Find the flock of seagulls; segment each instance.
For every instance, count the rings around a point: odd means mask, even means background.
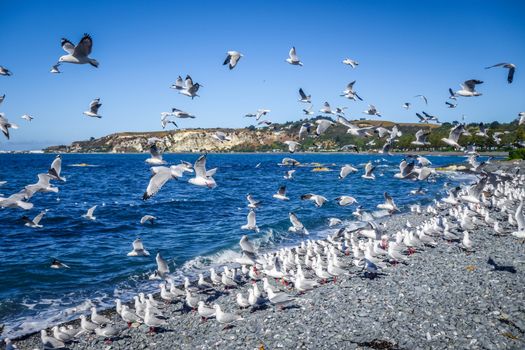
[[[479,162],[477,153],[460,145],[459,137],[469,132],[464,123],[457,123],[442,142],[468,154],[471,168],[481,179],[469,187],[450,190],[447,196],[424,209],[416,205],[411,208],[414,213],[430,214],[423,223],[415,227],[408,223],[406,228],[395,233],[388,232],[384,225],[376,223],[372,214],[365,212],[360,205],[352,215],[363,224],[358,228],[351,228],[338,218],[329,219],[329,227],[335,227],[335,232],[325,240],[304,239],[299,246],[283,248],[274,252],[260,252],[247,235],[243,235],[239,243],[242,256],[223,268],[221,274],[211,267],[209,277],[200,274],[197,283],[191,283],[187,277],[182,288],[175,284],[168,262],[158,253],[156,257],[157,269],[149,278],[160,281],[158,297],[141,293],[134,297],[133,307],[116,300],[116,311],[127,325],[145,323],[153,333],[160,327],[167,327],[163,304],[181,303],[196,311],[203,320],[212,318],[226,327],[243,321],[241,314],[225,312],[220,304],[206,305],[206,296],[209,291],[236,289],[251,282],[247,297],[239,291],[232,302],[242,309],[271,304],[280,309],[297,301],[302,294],[330,280],[336,282],[338,277],[362,273],[367,277],[374,277],[400,263],[406,263],[414,253],[422,253],[444,241],[455,242],[467,252],[475,250],[476,228],[489,225],[500,235],[510,234],[521,239],[525,239],[525,222],[523,211],[525,196],[525,175],[500,172],[487,173],[484,169],[489,161]],[[157,194],[169,180],[180,179],[189,174],[188,184],[212,189],[217,186],[214,177],[218,169],[206,167],[207,155],[201,155],[193,164],[186,162],[168,166],[156,144],[158,139],[149,139],[150,157],[144,162],[151,166],[151,177],[142,198],[146,201]],[[347,134],[365,138],[374,135],[386,140],[380,153],[389,153],[402,133],[396,125],[389,129],[385,127],[362,126],[345,118],[345,107],[333,107],[326,101],[319,112],[336,117],[336,121],[324,118],[302,124],[296,140],[285,140],[290,154],[299,151],[303,138],[320,136],[336,123],[347,127]],[[54,326],[51,336],[43,329],[40,337],[45,348],[62,348],[83,334],[92,334],[109,339],[117,338],[122,328],[92,307],[90,320],[82,314],[80,329]],[[38,192],[59,192],[53,183],[67,181],[61,174],[62,157],[58,154],[48,170],[37,175],[38,181],[7,197],[0,197],[0,207],[28,210],[34,207],[30,200]],[[99,65],[98,61],[90,57],[93,45],[93,39],[86,33],[76,46],[67,39],[62,39],[61,46],[66,52],[51,69],[51,73],[58,74],[60,66],[65,63]],[[430,181],[436,173],[428,159],[421,156],[414,160],[403,159],[394,177],[402,181]],[[255,215],[262,202],[249,193],[246,198],[248,211],[246,224],[239,226],[241,230],[260,232]],[[184,80],[180,75],[171,87],[180,94],[194,99],[202,86],[187,75]],[[471,79],[461,84],[461,89],[455,92],[449,89],[450,99],[456,101],[458,97],[475,97],[483,95],[475,89],[483,81]],[[170,118],[187,119],[195,116],[178,108],[161,114],[161,124],[164,129],[169,124],[178,125]],[[310,234],[296,213],[289,211],[288,216],[291,225],[288,230],[305,238]],[[299,195],[301,200],[310,201],[319,211],[330,200],[318,192]],[[132,241],[132,249],[127,255],[131,257],[151,256],[141,239]],[[400,211],[392,196],[385,192],[383,202],[376,207],[391,214]],[[233,70],[244,56],[239,51],[228,51],[223,64]],[[347,181],[361,170],[346,163],[338,173],[339,181]],[[32,228],[41,228],[46,211],[42,210],[35,218],[23,217],[25,225]],[[340,95],[351,100],[364,100],[354,89],[356,82],[352,80]],[[262,108],[244,116],[270,126],[271,121],[258,121],[271,113],[269,109]],[[10,138],[10,130],[19,128],[0,113],[0,127],[6,138]],[[428,146],[429,129],[417,130],[413,145]],[[313,116],[312,96],[299,88],[299,101],[310,105],[302,111]],[[100,98],[95,98],[84,113],[88,117],[99,118]],[[334,199],[339,206],[352,206],[360,203],[351,195],[342,195]],[[375,167],[371,161],[363,167],[361,177],[371,181],[375,180]],[[297,160],[284,158],[282,164],[291,167],[284,175],[284,179],[293,180]],[[304,66],[293,46],[285,61],[294,66]],[[499,67],[508,69],[507,82],[512,83],[516,67],[510,63],[501,63],[486,68]],[[282,184],[273,196],[273,200],[290,201],[286,186]],[[421,122],[438,122],[437,116],[415,113]],[[382,117],[377,108],[371,103],[363,114]],[[228,142],[232,139],[223,132],[216,132],[213,137],[219,142]],[[86,220],[96,220],[94,204],[82,217]],[[145,215],[140,219],[140,224],[153,224],[157,217]],[[480,123],[476,136],[488,137],[487,128]],[[356,69],[360,63],[347,57],[342,63]],[[71,268],[54,258],[50,268]],[[0,65],[0,76],[12,76],[11,72]],[[519,125],[525,124],[525,112],[520,112]],[[411,195],[420,195],[426,191],[421,187]],[[415,95],[423,100],[426,106],[429,102],[425,95]],[[505,224],[498,219],[501,215],[509,217]],[[34,118],[25,114],[22,118],[29,122]],[[412,104],[405,101],[403,108],[410,109]],[[446,101],[449,108],[455,108],[456,104]],[[347,149],[357,149],[355,145],[347,145]]]

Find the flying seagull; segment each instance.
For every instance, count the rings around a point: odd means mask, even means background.
[[[430,135],[430,131],[428,130],[420,129],[415,133],[416,140],[411,142],[412,146],[413,145],[423,146],[431,144],[427,140],[428,135]]]
[[[327,114],[334,114],[335,116],[336,112],[335,111],[331,109],[330,104],[328,102],[324,102],[323,106],[324,107],[320,109],[319,112]]]
[[[159,190],[163,187],[165,183],[171,179],[177,179],[183,176],[184,172],[193,172],[191,164],[184,162],[177,165],[168,167],[161,166],[153,167],[152,166],[151,171],[152,175],[146,190],[143,196],[143,200],[146,200],[157,194]]]
[[[54,258],[53,259],[51,263],[50,268],[58,269],[63,268],[70,268],[69,266],[59,261],[58,259]]]
[[[259,231],[259,229],[257,225],[256,224],[256,214],[254,210],[252,209],[251,209],[247,216],[247,224],[241,226],[241,229],[244,230],[252,230],[258,233]]]
[[[0,113],[0,129],[8,140],[9,140],[10,136],[9,131],[10,128],[14,129],[18,129],[18,125],[9,122],[7,118],[5,118],[5,114],[4,113]]]
[[[285,143],[288,147],[290,153],[294,153],[301,144],[298,142],[287,140],[289,141],[284,141],[284,145]]]
[[[300,97],[299,101],[302,102],[307,103],[311,103],[311,95],[306,95],[302,88],[300,88],[299,91]]]
[[[12,74],[12,72],[6,68],[2,66],[0,66],[0,75],[5,76],[11,76]]]
[[[292,47],[289,52],[289,58],[286,59],[286,60],[289,64],[303,66],[303,64],[297,56],[295,47]]]
[[[45,210],[43,211],[42,211],[36,216],[31,220],[29,217],[25,216],[22,217],[22,219],[25,223],[25,226],[33,228],[41,228],[44,226],[40,225],[41,218],[42,219],[46,212]]]
[[[228,51],[227,54],[227,56],[223,63],[223,65],[224,65],[228,64],[230,70],[234,68],[237,64],[239,60],[243,57],[243,54],[240,53],[236,51]]]
[[[507,80],[509,84],[513,82],[513,79],[516,67],[514,64],[510,63],[500,63],[493,65],[494,66],[485,67],[485,69],[489,69],[495,67],[500,67],[508,69],[508,73]]]
[[[170,86],[170,88],[178,90],[180,90],[184,89],[184,82],[181,76],[179,75],[175,83]]]
[[[274,198],[281,200],[289,200],[289,199],[286,195],[286,186],[280,186],[276,194],[273,195],[273,199]]]
[[[369,161],[365,166],[365,174],[361,176],[363,177],[361,178],[370,179],[375,179],[375,174],[374,176],[373,172],[375,169],[375,167],[373,166],[371,161]]]
[[[343,64],[351,66],[353,68],[354,68],[359,65],[359,62],[351,59],[349,58],[345,58],[342,62]]]
[[[64,55],[59,58],[59,63],[63,62],[68,63],[80,64],[84,64],[88,63],[95,67],[99,65],[98,61],[89,57],[91,53],[93,44],[93,41],[89,34],[85,34],[76,46],[71,42],[68,39],[62,38],[61,43],[62,48],[69,54]]]
[[[327,198],[323,196],[315,194],[310,193],[300,196],[301,200],[308,200],[312,201],[315,205],[315,206],[319,208],[320,207],[327,201]]]
[[[309,233],[302,223],[299,220],[296,214],[290,211],[289,216],[290,221],[292,224],[292,226],[288,228],[288,231],[297,233],[301,232],[306,235],[309,235]]]
[[[465,132],[465,129],[463,124],[458,124],[450,130],[449,137],[447,138],[443,138],[440,140],[458,150],[463,150],[464,148],[458,144],[459,136],[460,138],[461,134]]]
[[[426,105],[428,105],[428,101],[426,97],[427,96],[421,95],[417,95],[413,97],[420,97],[424,100]]]
[[[172,108],[172,111],[170,115],[171,115],[177,118],[183,119],[187,118],[191,118],[194,119],[195,117],[195,116],[189,113],[176,108]]]
[[[303,113],[306,115],[312,115],[314,114],[313,107],[311,104],[307,109],[303,109]]]
[[[457,100],[457,98],[455,92],[450,88],[448,89],[449,95],[449,99],[456,100]]]
[[[480,96],[483,94],[476,91],[475,90],[476,85],[482,84],[484,82],[479,80],[473,79],[465,81],[462,85],[461,83],[460,85],[462,89],[455,92],[455,96],[456,95],[464,97]]]
[[[457,107],[457,103],[455,104],[451,103],[447,101],[444,103],[446,104],[448,108],[455,108]]]
[[[167,163],[163,159],[162,155],[155,144],[152,144],[150,148],[150,153],[151,157],[145,160],[146,163],[153,165],[161,165]]]
[[[30,122],[34,119],[31,115],[25,114],[26,115],[22,115],[21,118],[22,119],[26,120]]]
[[[525,125],[525,112],[520,112],[518,115],[519,118],[518,125]]]
[[[298,135],[300,140],[301,139],[302,139],[310,134],[312,125],[309,123],[302,123],[301,127],[300,127]]]
[[[57,74],[63,73],[59,70],[60,63],[56,63],[58,64],[53,65],[50,71],[50,73]]]
[[[144,246],[141,239],[139,238],[135,239],[132,244],[133,250],[128,253],[127,252],[127,256],[149,256],[150,254],[144,247]]]
[[[65,177],[61,177],[61,171],[62,159],[61,155],[57,155],[53,161],[48,171],[48,175],[53,179],[58,180],[65,182],[66,178]]]
[[[365,114],[370,115],[372,116],[375,115],[379,117],[381,117],[381,116],[374,105],[369,105],[368,109],[362,112]]]
[[[206,155],[201,155],[194,164],[195,177],[189,179],[188,183],[195,185],[203,187],[207,187],[211,189],[217,186],[213,176],[217,168],[206,171]]]
[[[191,76],[187,75],[184,81],[184,85],[182,89],[178,90],[180,94],[193,98],[200,95],[196,94],[201,86],[199,83],[193,83]]]
[[[403,105],[403,108],[407,110],[410,108],[411,103],[407,102],[406,101]]]
[[[100,118],[102,118],[102,116],[98,114],[98,109],[101,107],[100,98],[96,98],[91,102],[89,107],[89,111],[87,111],[83,112],[83,114],[89,117]]]
[[[6,95],[5,94],[1,96],[0,97],[0,104],[3,103],[4,100]]]
[[[319,119],[314,122],[317,124],[318,124],[314,135],[319,136],[322,134],[331,126],[336,123],[329,120],[323,119]]]
[[[248,206],[249,208],[253,208],[254,209],[260,206],[261,202],[262,201],[259,201],[255,200],[251,194],[247,194],[246,198],[249,203]]]
[[[158,219],[154,216],[150,215],[145,215],[141,218],[140,223],[140,224],[144,224],[148,222],[151,222],[149,223],[154,224],[154,220]]]
[[[349,83],[348,82],[346,89],[343,91],[341,96],[345,97],[352,100],[356,101],[356,98],[362,101],[364,100],[353,90],[353,87],[356,81],[355,80]]]
[[[81,216],[83,217],[90,220],[96,220],[96,218],[97,217],[93,216],[94,212],[97,207],[97,205],[94,206],[88,209],[87,213]]]
[[[211,136],[215,139],[221,142],[227,141],[231,141],[231,138],[227,136],[224,132],[220,131],[217,131]]]

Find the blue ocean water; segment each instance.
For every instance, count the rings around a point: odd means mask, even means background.
[[[320,162],[332,170],[327,172],[312,172],[312,167],[298,167],[293,182],[282,178],[288,168],[278,165],[285,154],[208,154],[207,169],[219,167],[215,177],[218,187],[212,190],[191,185],[186,182],[188,178],[168,182],[156,197],[142,202],[142,195],[149,181],[149,168],[144,162],[146,154],[64,154],[62,173],[68,180],[64,183],[54,181],[61,191],[57,193],[37,193],[31,200],[35,207],[30,211],[0,209],[0,323],[5,323],[7,335],[24,334],[48,324],[76,317],[92,305],[112,307],[115,297],[128,298],[140,289],[156,290],[157,282],[148,281],[148,276],[155,268],[155,253],[160,252],[170,263],[177,276],[187,275],[192,276],[211,265],[230,262],[238,252],[238,242],[241,235],[248,234],[266,250],[296,242],[302,238],[286,231],[289,226],[288,212],[294,211],[314,238],[328,234],[327,219],[333,217],[351,221],[355,206],[341,208],[332,200],[341,195],[353,195],[368,212],[376,210],[376,205],[383,202],[383,192],[388,191],[402,210],[408,210],[408,205],[416,202],[426,204],[444,195],[443,185],[448,182],[453,184],[470,181],[467,176],[438,174],[435,182],[425,183],[428,193],[423,196],[411,196],[408,191],[418,188],[421,183],[394,179],[401,156],[338,154],[296,154],[292,157],[302,163]],[[37,182],[37,173],[46,172],[55,155],[37,154],[0,154],[0,181],[8,181],[0,190],[6,196],[18,191],[26,185]],[[263,202],[257,213],[257,223],[261,230],[258,234],[239,229],[246,221],[247,210],[245,197],[248,192]],[[45,227],[38,229],[26,228],[20,218],[24,215],[33,217],[45,209],[49,210],[41,223]],[[140,236],[151,257],[127,257],[132,241]],[[306,193],[325,195],[331,202],[317,209],[310,201],[301,201],[299,196]],[[361,179],[363,164],[371,159],[377,167],[375,181]],[[349,162],[360,169],[359,173],[350,175],[343,181],[338,180],[339,167]],[[194,154],[166,154],[163,159],[175,164],[182,160],[193,162],[199,157]],[[429,156],[434,166],[463,162],[463,157]],[[281,184],[286,184],[290,201],[285,203],[271,198]],[[54,257],[69,265],[71,269],[52,270],[48,265]],[[159,218],[154,225],[142,225],[138,222],[145,213]],[[94,222],[81,217],[92,205],[97,205]],[[94,166],[84,167],[73,166],[84,162]]]

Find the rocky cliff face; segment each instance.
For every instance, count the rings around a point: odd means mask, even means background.
[[[165,152],[216,152],[268,150],[280,147],[280,143],[291,138],[289,133],[263,129],[258,130],[242,129],[187,129],[162,132],[133,132],[117,133],[87,141],[76,141],[68,146],[63,145],[50,147],[44,151],[51,152],[86,153],[95,152],[123,153],[128,152],[145,152],[149,150],[148,139],[153,138],[158,138],[157,143]],[[213,137],[216,131],[223,131],[232,141],[221,142]]]

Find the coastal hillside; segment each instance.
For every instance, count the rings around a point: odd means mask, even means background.
[[[126,153],[145,152],[149,150],[148,139],[158,137],[157,143],[164,152],[269,152],[286,151],[287,147],[283,142],[287,140],[295,140],[301,143],[301,151],[340,151],[346,145],[356,145],[360,151],[369,151],[380,150],[385,141],[375,133],[372,137],[355,137],[346,133],[347,127],[336,123],[318,138],[310,136],[300,141],[297,135],[302,124],[306,122],[314,124],[317,117],[260,128],[250,127],[234,129],[215,128],[201,129],[184,129],[149,132],[120,132],[97,138],[81,141],[76,141],[71,144],[48,147],[44,152],[77,153]],[[396,142],[395,149],[402,151],[413,150],[444,151],[453,150],[440,141],[443,137],[447,137],[453,125],[449,123],[440,124],[398,123],[380,120],[362,120],[352,122],[359,126],[372,126],[390,129],[396,124],[402,133]],[[479,129],[478,124],[469,124],[467,128],[470,132],[470,136],[462,135],[459,143],[464,146],[475,144],[480,150],[495,151],[507,151],[518,146],[525,138],[525,126],[518,126],[517,122],[507,123],[494,122],[486,125],[488,137],[476,136]],[[430,130],[429,145],[424,147],[411,145],[411,141],[415,140],[415,134],[419,129]],[[212,136],[218,131],[225,133],[231,140],[221,142]]]

